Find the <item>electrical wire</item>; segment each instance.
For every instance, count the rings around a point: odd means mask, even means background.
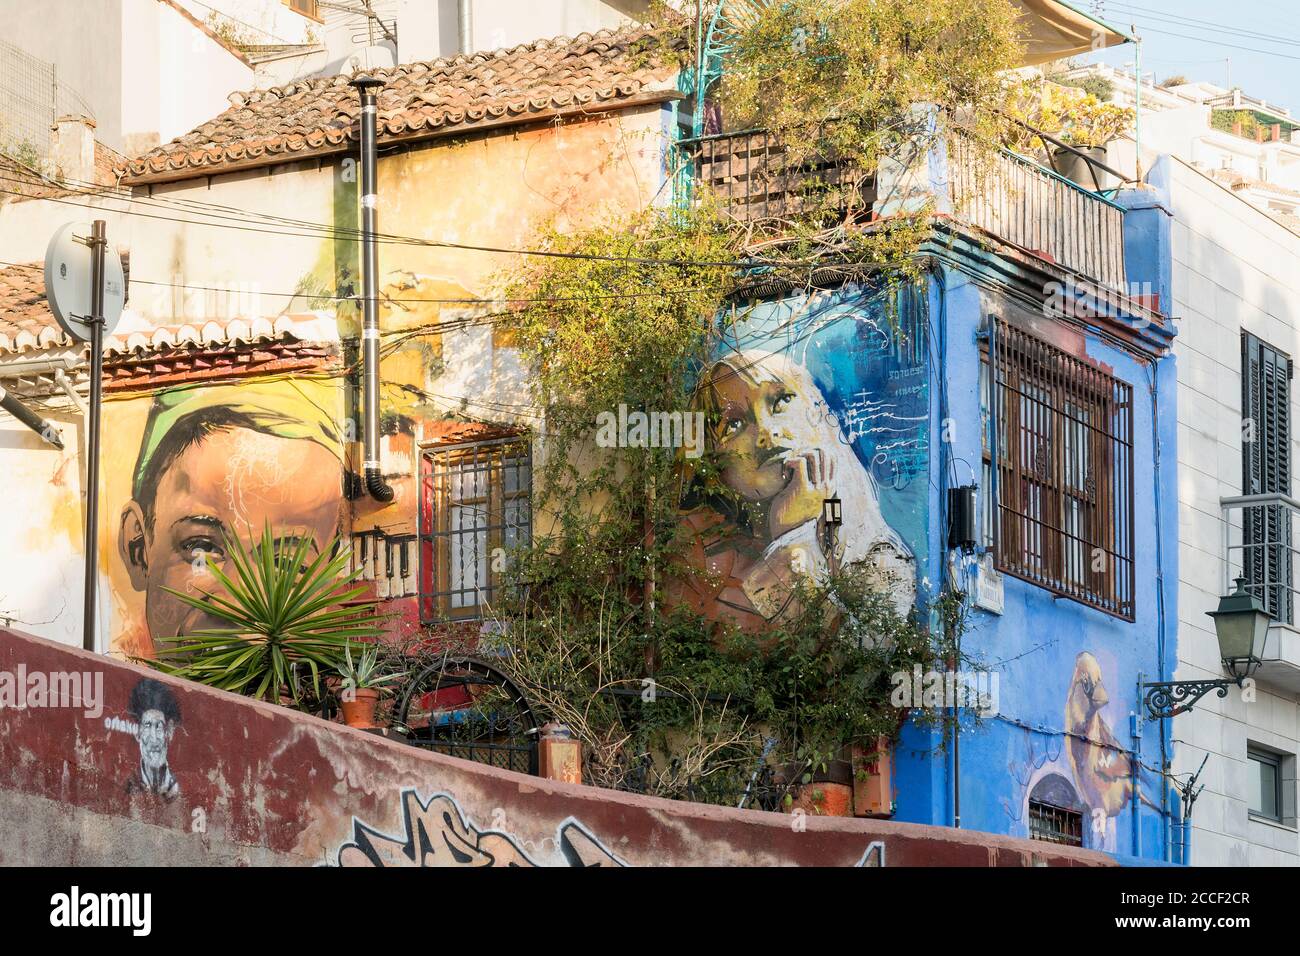
[[[1251,47],[1227,43],[1211,37],[1202,37],[1149,27],[1145,27],[1145,32],[1175,37],[1213,44],[1220,47],[1246,51],[1288,60],[1300,60],[1300,56],[1287,54]]]
[[[807,268],[816,265],[815,261],[759,259],[718,261],[671,259],[572,252],[556,250],[522,249],[446,241],[377,232],[374,239],[379,243],[486,253],[490,254],[610,262],[630,265],[667,266],[678,268],[718,269],[757,268],[774,266]],[[288,228],[278,229],[262,228],[245,222],[231,221],[201,222],[153,213],[127,210],[112,210],[119,215],[178,223],[193,227],[223,228],[274,236],[320,240],[357,240],[362,236],[359,231],[322,226],[320,232],[299,232]],[[40,197],[42,201],[102,211],[101,206],[71,200],[65,197]],[[26,194],[13,190],[0,188],[0,193],[30,199]],[[25,183],[23,179],[0,176],[0,181]],[[209,218],[229,220],[233,217],[209,214]]]
[[[202,222],[141,212],[115,211],[119,214],[217,228],[229,228],[287,237],[339,240],[361,240],[361,229],[258,212],[237,207],[174,196],[140,196],[120,185],[107,186],[76,179],[56,180],[25,164],[20,164],[43,181],[82,196],[99,198],[108,197],[127,203],[166,209],[185,209],[217,222]],[[378,242],[501,254],[621,262],[631,264],[705,268],[808,267],[818,265],[815,261],[752,258],[717,262],[606,255],[531,249],[518,249],[427,239],[380,232],[375,237]],[[31,197],[15,191],[0,189],[0,193],[96,209],[100,207],[73,202],[65,197]],[[0,175],[0,180],[29,186],[29,180]],[[251,223],[273,226],[278,229],[253,229]],[[900,127],[905,121],[900,120],[885,127],[891,129]]]
[[[381,305],[389,303],[454,304],[491,306],[541,304],[614,299],[631,299],[695,293],[706,291],[706,286],[678,289],[661,289],[639,292],[594,294],[585,296],[557,297],[440,298],[380,296]],[[250,295],[350,302],[360,300],[361,294],[337,295],[300,290],[295,292],[268,291],[253,289],[246,292]],[[192,291],[204,291],[236,295],[245,294],[246,290],[213,286],[202,286],[140,278],[131,274],[129,283]],[[30,263],[19,263],[0,260],[0,267],[18,268],[33,271],[43,271],[43,266]]]
[[[1225,34],[1251,40],[1259,40],[1278,45],[1300,46],[1300,39],[1281,37],[1261,31],[1246,30],[1227,24],[1169,13],[1164,11],[1157,11],[1131,4],[1121,3],[1128,13],[1139,19],[1153,19],[1194,30],[1211,31],[1217,34]]]

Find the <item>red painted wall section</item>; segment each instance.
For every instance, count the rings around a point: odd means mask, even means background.
[[[0,864],[204,864],[501,866],[506,865],[865,865],[1112,865],[1107,855],[981,833],[883,821],[793,816],[690,804],[545,781],[422,751],[298,713],[159,675],[141,668],[0,628]]]

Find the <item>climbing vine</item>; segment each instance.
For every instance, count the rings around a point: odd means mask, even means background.
[[[798,289],[867,274],[887,315],[919,280],[918,251],[931,233],[930,206],[910,207],[883,224],[872,215],[840,216],[846,197],[834,187],[800,206],[799,214],[761,225],[734,217],[723,200],[697,188],[689,200],[577,230],[548,229],[536,240],[550,253],[501,278],[507,300],[522,303],[501,325],[533,372],[537,409],[532,541],[513,555],[508,592],[484,641],[527,695],[584,741],[587,780],[680,797],[704,779],[725,782],[730,799],[765,766],[793,786],[858,746],[895,738],[906,719],[938,720],[934,711],[915,712],[891,699],[892,675],[956,665],[961,597],[946,593],[906,613],[898,608],[876,569],[861,565],[796,575],[761,633],[707,615],[688,598],[691,580],[715,574],[699,562],[698,542],[682,518],[686,501],[706,499],[745,512],[722,476],[729,463],[717,440],[725,423],[702,373],[746,317],[756,282],[781,282]],[[783,143],[787,174],[829,155],[857,170],[877,170],[900,154],[938,144],[958,119],[971,134],[997,142],[1006,87],[1001,74],[1017,60],[1016,23],[1007,0],[837,0],[788,0],[754,9],[735,39],[721,85],[710,91],[728,128],[764,125]],[[703,417],[702,435],[694,448],[602,439],[601,422],[617,412]]]

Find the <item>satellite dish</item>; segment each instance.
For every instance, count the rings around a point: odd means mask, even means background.
[[[45,290],[48,303],[61,328],[73,338],[82,341],[90,341],[92,337],[90,318],[92,306],[92,248],[89,242],[92,235],[91,223],[68,223],[58,229],[48,244],[45,262]],[[120,258],[113,249],[104,249],[103,336],[111,334],[119,321],[125,304],[127,290],[124,272]]]

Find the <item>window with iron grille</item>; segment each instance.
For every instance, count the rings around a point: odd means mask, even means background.
[[[1067,809],[1036,801],[1030,799],[1028,815],[1030,838],[1034,840],[1072,846],[1083,846],[1083,815],[1081,811]]]
[[[1073,355],[995,317],[984,347],[985,370],[981,378],[986,419],[984,446],[987,531],[998,569],[1062,595],[1129,621],[1135,620],[1133,509],[1133,395],[1131,386]]]
[[[1242,332],[1243,494],[1291,494],[1291,428],[1290,385],[1294,368],[1289,356],[1247,332]],[[1285,506],[1270,504],[1243,508],[1243,567],[1248,590],[1260,598],[1269,614],[1288,623],[1293,621],[1291,517]]]
[[[422,456],[420,524],[420,615],[425,622],[477,618],[503,597],[509,558],[515,549],[529,540],[531,528],[531,457],[528,445],[515,438],[427,449]]]

